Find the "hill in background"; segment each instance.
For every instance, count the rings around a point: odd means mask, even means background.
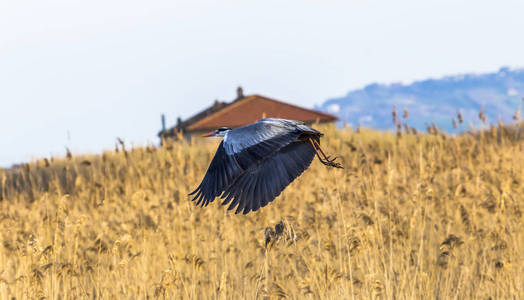
[[[392,121],[392,110],[395,105],[400,119],[405,108],[409,111],[409,117],[406,121],[410,126],[423,131],[427,124],[433,122],[442,130],[452,133],[460,132],[468,129],[469,121],[477,128],[484,126],[477,116],[483,107],[487,120],[486,124],[498,122],[499,118],[505,123],[511,122],[517,108],[521,107],[521,100],[524,95],[524,69],[501,68],[498,72],[483,74],[469,74],[445,77],[440,79],[431,79],[420,81],[407,85],[396,83],[387,85],[374,83],[367,86],[362,89],[351,91],[344,97],[329,99],[317,108],[339,116],[340,124],[345,123],[354,127],[359,125],[379,129],[392,129],[396,126]],[[452,123],[452,119],[459,109],[464,118],[465,122],[454,130]]]

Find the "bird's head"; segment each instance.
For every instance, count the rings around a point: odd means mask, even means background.
[[[209,132],[202,135],[200,136],[203,137],[221,137],[225,136],[226,133],[232,129],[228,127],[221,127],[213,131]]]

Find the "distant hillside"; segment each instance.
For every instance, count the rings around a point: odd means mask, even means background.
[[[435,122],[439,128],[448,132],[455,132],[467,130],[469,121],[477,128],[484,126],[478,116],[482,106],[487,117],[486,124],[498,122],[500,116],[505,123],[511,122],[516,109],[520,107],[524,93],[524,69],[517,69],[501,68],[498,72],[483,74],[468,74],[421,81],[406,85],[396,83],[387,85],[373,83],[362,89],[351,91],[344,97],[330,99],[316,108],[338,115],[341,123],[345,122],[355,128],[359,123],[363,126],[380,129],[393,129],[392,114],[393,106],[397,108],[398,119],[420,130],[424,130],[427,124]],[[451,119],[456,116],[457,108],[461,111],[465,121],[456,131],[453,127]],[[409,110],[409,116],[407,120],[402,118],[404,108]]]

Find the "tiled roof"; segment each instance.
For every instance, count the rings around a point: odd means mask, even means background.
[[[271,117],[298,120],[306,122],[329,122],[339,119],[335,116],[314,110],[304,108],[255,94],[245,97],[225,106],[218,110],[204,116],[197,120],[196,116],[191,118],[191,124],[185,124],[185,132],[196,131],[211,130],[225,126],[234,128],[255,122],[264,117]]]
[[[201,120],[223,109],[229,105],[231,105],[230,104],[216,100],[211,106],[193,116],[179,124],[178,123],[176,127],[182,127],[177,129],[182,129],[184,130],[188,128],[192,125]]]

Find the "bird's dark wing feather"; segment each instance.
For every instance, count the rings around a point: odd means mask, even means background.
[[[232,154],[235,158],[238,163],[243,170],[247,170],[250,166],[257,162],[266,158],[275,152],[284,147],[297,140],[300,135],[300,131],[296,130],[295,130],[273,136],[269,137],[265,140],[261,140],[257,143],[242,149],[241,151]]]
[[[196,190],[189,195],[195,195],[193,200],[197,200],[197,205],[205,206],[223,193],[226,188],[240,175],[250,168],[251,166],[272,155],[273,153],[295,141],[300,136],[300,130],[293,130],[283,131],[276,135],[270,136],[264,140],[260,138],[261,134],[254,136],[261,140],[257,143],[253,142],[246,147],[242,148],[235,148],[236,152],[231,149],[233,149],[227,138],[221,142],[213,159],[201,183]],[[233,141],[230,137],[229,141]]]
[[[236,213],[243,211],[244,215],[251,211],[255,211],[265,206],[275,198],[296,178],[306,169],[308,168],[314,158],[315,152],[311,144],[301,141],[297,141],[289,144],[267,158],[252,165],[244,172],[222,193],[223,205],[227,205],[230,201],[229,210],[236,208]]]
[[[226,187],[240,174],[244,171],[237,162],[234,156],[230,155],[227,155],[223,145],[224,143],[222,140],[217,150],[200,185],[191,193],[188,195],[195,195],[193,201],[197,200],[197,205],[201,204],[204,206],[213,201],[215,197],[220,195],[224,189]]]

